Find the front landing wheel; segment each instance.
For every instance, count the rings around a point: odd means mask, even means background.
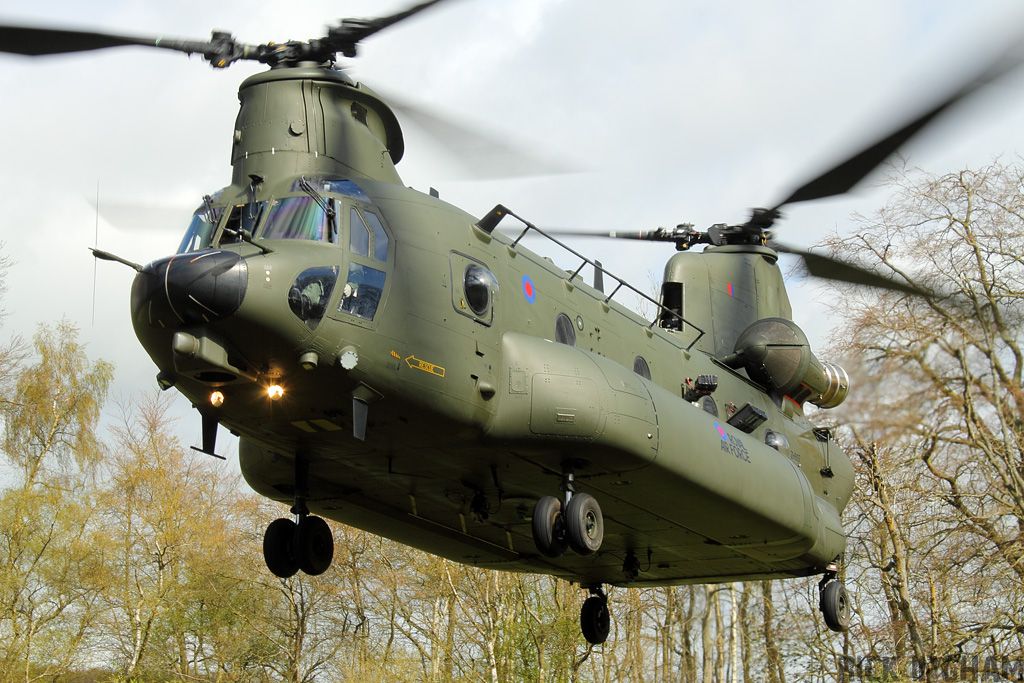
[[[551,496],[545,496],[538,501],[534,509],[532,523],[532,530],[535,544],[539,552],[549,558],[556,558],[564,554],[568,546],[564,516],[562,512],[562,504],[558,499]]]
[[[266,530],[263,543],[263,549],[266,565],[273,574],[281,578],[287,578],[296,574],[299,569],[299,564],[295,557],[294,549],[297,526],[291,519],[280,518],[272,522]]]
[[[570,500],[565,513],[565,522],[569,546],[577,553],[581,555],[589,555],[600,549],[603,540],[604,526],[602,513],[596,499],[587,493],[576,493]]]
[[[308,575],[315,576],[324,573],[331,565],[334,550],[333,537],[330,527],[324,519],[314,516],[306,516],[299,522],[295,538],[294,552],[299,568]]]

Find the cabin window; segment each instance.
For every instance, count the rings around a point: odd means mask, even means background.
[[[488,317],[491,303],[491,291],[495,284],[495,280],[492,274],[485,268],[475,264],[470,264],[464,271],[464,292],[469,309],[478,317]]]
[[[555,331],[555,340],[559,343],[565,344],[571,346],[576,346],[576,335],[575,328],[568,315],[560,312],[556,320]]]
[[[452,305],[456,312],[489,327],[494,321],[494,307],[498,289],[497,279],[483,263],[458,252],[450,252],[451,295]]]
[[[651,374],[649,366],[646,360],[641,356],[637,356],[634,360],[633,367],[633,371],[646,379],[651,380]]]

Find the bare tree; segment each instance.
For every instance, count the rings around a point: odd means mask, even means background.
[[[892,180],[897,192],[887,206],[870,219],[862,218],[859,234],[830,241],[832,252],[936,293],[926,298],[852,288],[830,289],[844,315],[834,338],[834,350],[845,353],[859,385],[839,415],[849,426],[847,438],[863,483],[852,508],[859,516],[854,543],[864,554],[859,560],[865,586],[877,586],[881,609],[861,613],[875,636],[885,633],[892,669],[907,670],[908,662],[930,678],[951,661],[1020,658],[1021,609],[1024,591],[1024,353],[1024,170],[996,162],[984,168],[937,176],[905,171]]]

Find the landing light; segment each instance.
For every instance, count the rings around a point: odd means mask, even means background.
[[[275,384],[268,387],[267,392],[268,397],[272,400],[277,400],[281,398],[284,393],[284,389],[279,385]]]
[[[225,397],[223,393],[219,391],[215,391],[210,394],[209,401],[214,407],[218,407],[222,406],[225,400]]]

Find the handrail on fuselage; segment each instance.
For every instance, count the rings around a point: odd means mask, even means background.
[[[583,255],[502,205],[498,205],[477,223],[477,227],[490,234],[504,215],[511,215],[526,226],[516,239],[507,247],[514,249],[526,234],[531,230],[535,231],[582,261],[579,267],[568,276],[567,281],[571,284],[580,274],[585,265],[589,265],[603,274],[607,275],[618,283],[612,292],[602,302],[607,305],[621,288],[625,287],[652,304],[658,309],[659,313],[647,326],[651,330],[662,317],[661,313],[666,313],[695,331],[698,336],[684,348],[688,353],[706,332],[686,319],[680,314],[666,307],[626,281],[607,270],[600,264]]]

